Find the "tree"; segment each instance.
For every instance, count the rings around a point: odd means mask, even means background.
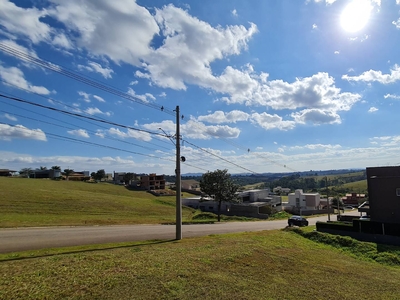
[[[54,170],[61,170],[61,167],[59,166],[52,166],[51,169]]]
[[[105,173],[104,169],[100,169],[102,170],[98,170],[95,174],[94,172],[91,173],[92,177],[96,180],[101,181],[101,179],[105,178]]]
[[[200,185],[201,191],[209,196],[214,198],[218,203],[218,222],[220,222],[221,204],[223,202],[237,202],[235,194],[237,191],[239,186],[232,181],[231,176],[226,169],[224,170],[219,170],[219,169],[213,172],[208,172],[203,175],[200,181]]]
[[[341,199],[339,199],[336,197],[335,196],[332,200],[331,205],[332,208],[334,208],[338,209],[338,202],[339,204],[340,209],[343,209],[344,205],[344,204]]]
[[[43,166],[40,166],[40,170],[47,170],[47,167]]]
[[[129,184],[129,183],[134,177],[134,173],[129,173],[129,172],[125,174],[123,178],[123,179],[125,183],[125,184]]]
[[[32,169],[30,168],[24,168],[19,171],[20,175],[25,176],[23,177],[29,178],[30,174],[32,173]]]
[[[64,169],[65,177],[66,175],[66,180],[69,180],[69,176],[73,173],[74,173],[74,170],[70,169]]]

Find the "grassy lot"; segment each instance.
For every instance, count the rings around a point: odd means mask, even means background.
[[[122,186],[103,183],[91,183],[67,181],[56,181],[41,179],[11,178],[0,177],[0,227],[66,225],[117,224],[147,224],[167,222],[175,222],[175,196],[157,197],[143,191],[131,191]],[[183,213],[183,221],[191,218],[193,210],[184,208]]]
[[[336,248],[309,240],[291,231],[265,231],[263,232],[217,235],[199,238],[184,239],[180,241],[137,243],[106,250],[98,250],[10,261],[1,261],[0,266],[0,299],[250,299],[400,299],[400,268],[380,264],[371,260],[356,257]]]

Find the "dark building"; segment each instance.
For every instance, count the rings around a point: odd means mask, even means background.
[[[366,169],[368,186],[370,215],[371,221],[389,223],[396,223],[400,224],[400,166],[392,166],[388,167],[371,167]]]

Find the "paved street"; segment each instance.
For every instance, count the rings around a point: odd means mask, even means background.
[[[157,239],[162,240],[170,240],[175,239],[175,225],[123,225],[119,226],[92,226],[60,227],[22,228],[4,229],[0,230],[0,253],[6,253],[26,250],[83,245],[151,240]],[[281,229],[287,226],[287,220],[268,221],[216,223],[214,224],[182,225],[182,232],[183,238],[235,232],[258,231],[266,230]],[[327,216],[308,218],[310,225],[314,225],[318,221],[327,221]],[[356,211],[352,211],[345,214],[358,214]],[[332,215],[330,220],[336,220],[336,215]]]

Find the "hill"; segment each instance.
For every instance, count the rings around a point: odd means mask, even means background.
[[[175,221],[175,196],[156,197],[144,191],[131,191],[123,186],[104,183],[91,183],[68,181],[56,181],[43,179],[10,178],[0,177],[0,208],[1,214],[0,227],[42,226],[55,225],[134,224],[149,224]],[[192,210],[183,208],[183,220],[185,220],[192,214]]]

